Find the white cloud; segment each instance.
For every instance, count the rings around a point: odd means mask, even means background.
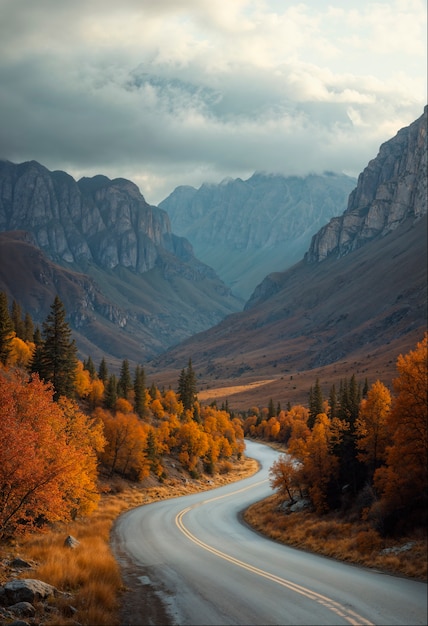
[[[301,173],[308,171],[338,170],[357,175],[376,153],[380,144],[421,114],[426,97],[426,6],[418,0],[332,2],[325,4],[312,0],[289,4],[278,0],[232,0],[220,3],[205,0],[80,0],[70,3],[47,0],[0,0],[2,19],[0,23],[0,136],[1,156],[17,162],[33,158],[53,169],[64,168],[76,176],[99,173],[130,178],[139,183],[148,201],[159,202],[178,184],[196,185],[230,176],[248,176],[255,170]]]

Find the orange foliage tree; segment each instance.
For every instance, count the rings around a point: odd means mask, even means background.
[[[104,444],[102,433],[96,423],[82,414],[71,400],[61,404],[53,401],[53,389],[34,375],[28,383],[21,372],[0,372],[0,396],[2,400],[0,410],[0,536],[4,536],[45,521],[67,520],[79,513],[88,513],[96,506],[98,499],[96,484],[97,466],[96,451],[101,449]]]
[[[375,472],[375,486],[381,494],[381,507],[385,514],[401,510],[422,509],[426,517],[428,477],[427,396],[427,333],[415,349],[404,356],[400,355],[397,361],[398,378],[394,380],[394,388],[396,395],[391,411],[387,417],[387,423],[392,443],[386,450],[386,465]]]
[[[114,414],[98,407],[93,414],[104,424],[104,432],[107,443],[100,457],[103,464],[110,470],[110,477],[116,472],[132,479],[140,480],[149,474],[149,464],[145,452],[147,445],[147,437],[150,426],[139,419],[134,413],[123,413],[119,411]]]
[[[357,450],[359,450],[358,459],[364,463],[367,467],[369,483],[371,483],[375,471],[385,459],[385,452],[388,441],[388,436],[387,421],[391,406],[391,395],[387,387],[378,380],[372,386],[369,390],[366,399],[361,400],[359,415],[356,421]]]

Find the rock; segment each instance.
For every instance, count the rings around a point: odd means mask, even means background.
[[[31,603],[27,602],[19,602],[8,607],[9,611],[17,615],[29,617],[33,617],[36,612],[35,607]]]
[[[17,557],[10,563],[10,567],[15,568],[31,568],[32,566],[31,564],[24,560],[18,557]]]
[[[29,622],[23,620],[17,619],[19,620],[14,620],[14,621],[8,624],[8,626],[30,626]]]
[[[37,579],[18,579],[7,582],[4,586],[7,601],[11,604],[15,604],[21,602],[27,602],[32,603],[36,601],[45,599],[57,593],[57,589],[49,584]]]
[[[417,220],[427,213],[427,147],[426,140],[428,107],[425,107],[424,114],[409,126],[400,130],[397,135],[382,145],[376,158],[372,160],[359,176],[357,186],[349,197],[347,210],[339,217],[335,217],[314,236],[305,258],[310,263],[317,263],[332,255],[339,258],[355,250],[376,237],[382,237],[394,230],[407,219]]]
[[[73,549],[77,548],[80,544],[80,543],[77,539],[70,535],[68,535],[64,542],[64,546],[68,547],[72,549]]]

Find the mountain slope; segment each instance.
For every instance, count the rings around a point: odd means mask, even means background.
[[[396,151],[396,137],[391,140],[393,146],[383,145],[379,157],[373,160],[360,178],[356,191],[351,197],[348,211],[354,211],[354,198],[362,198],[362,187],[375,171],[382,170],[380,161],[389,150],[389,176],[372,184],[372,197],[359,214],[359,226],[354,219],[350,225],[345,217],[332,220],[333,225],[338,222],[344,225],[330,251],[318,260],[308,255],[287,271],[269,275],[258,287],[242,312],[230,316],[215,327],[188,340],[176,349],[168,351],[152,364],[166,377],[189,357],[200,374],[201,387],[244,382],[270,378],[278,380],[275,390],[284,396],[285,378],[313,369],[312,379],[328,370],[330,379],[346,370],[350,363],[365,378],[383,377],[387,383],[394,374],[395,361],[399,352],[409,350],[423,337],[427,318],[427,204],[414,189],[423,189],[426,172],[420,164],[426,163],[426,109],[424,115],[411,126],[399,132],[401,149]],[[381,184],[389,189],[391,198],[383,203],[383,226],[373,231],[370,239],[362,225],[376,208]],[[408,172],[414,172],[409,197],[415,199],[403,204],[399,219],[394,219],[394,229],[387,217],[396,213],[395,199],[401,197],[408,185]],[[340,250],[336,241],[349,241],[353,238],[354,244]],[[412,149],[415,130],[421,150]],[[403,162],[405,154],[407,164],[402,174],[398,164]],[[321,236],[316,234],[311,249]],[[292,397],[294,384],[287,388]],[[265,392],[274,394],[268,385]],[[281,401],[289,401],[290,397],[281,397]]]
[[[2,272],[0,288],[13,298],[40,323],[52,300],[46,303],[41,294],[49,295],[43,288],[39,295],[39,306],[34,306],[33,292],[40,290],[41,284],[27,264],[29,245],[37,247],[44,256],[32,254],[40,265],[49,265],[49,274],[53,277],[49,297],[63,282],[64,273],[60,268],[67,269],[73,275],[83,273],[88,280],[78,279],[79,291],[67,306],[73,328],[79,331],[79,345],[86,356],[90,347],[92,356],[104,353],[114,359],[146,360],[194,333],[210,327],[231,312],[242,307],[242,302],[235,298],[211,268],[197,260],[188,241],[171,233],[168,215],[156,207],[149,206],[133,183],[122,179],[110,180],[102,175],[77,182],[65,172],[51,172],[36,162],[15,165],[9,162],[0,162],[0,232],[24,231],[28,233],[25,247],[21,237],[9,239],[7,244],[8,256],[17,261],[9,265],[10,272]],[[100,294],[89,307],[91,289]],[[26,284],[28,289],[20,290],[21,284]],[[33,276],[34,282],[29,285],[29,276]]]
[[[257,284],[272,270],[285,269],[301,258],[308,247],[312,235],[332,217],[345,209],[348,195],[355,186],[356,180],[347,176],[331,174],[287,177],[280,175],[270,175],[257,173],[247,180],[227,180],[218,185],[205,184],[198,190],[191,187],[179,187],[158,206],[168,211],[174,231],[190,240],[197,256],[214,268],[221,278],[239,295],[248,299]]]

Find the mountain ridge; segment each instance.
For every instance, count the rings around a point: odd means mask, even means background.
[[[42,274],[49,275],[51,302],[64,281],[68,284],[72,275],[83,274],[89,279],[77,281],[83,291],[69,302],[71,320],[80,320],[78,345],[90,348],[94,356],[103,352],[115,359],[126,358],[139,362],[151,357],[195,332],[210,327],[229,313],[242,308],[242,302],[233,295],[211,268],[196,258],[189,242],[171,232],[168,215],[162,210],[147,204],[136,185],[125,179],[110,179],[102,175],[77,181],[64,171],[51,172],[34,160],[18,165],[3,160],[0,164],[0,232],[29,232],[26,244],[36,247],[45,257],[33,253]],[[28,283],[26,277],[17,275],[18,266],[25,273],[22,263],[16,263],[6,275],[3,271],[1,288],[14,300],[19,291],[19,282]],[[21,294],[21,306],[40,323],[47,307],[35,307],[28,291]],[[19,236],[7,241],[7,248],[13,257],[22,252],[28,260],[31,256]],[[89,343],[84,339],[82,323],[93,338]],[[40,277],[35,276],[32,291],[41,287]],[[100,295],[93,302],[88,294],[94,288]],[[60,268],[68,270],[72,274],[66,274]],[[125,345],[130,352],[124,355]]]
[[[412,173],[411,188],[426,189],[426,129],[427,107],[424,114],[412,124],[399,132],[401,149],[397,150],[397,140],[392,138],[388,159],[388,170],[382,168],[383,158],[390,148],[387,141],[381,148],[381,155],[372,160],[359,178],[356,190],[351,196],[348,207],[352,213],[355,199],[363,197],[361,189],[375,169],[385,173],[379,193],[379,178],[372,180],[372,204],[359,213],[357,224],[350,223],[348,241],[356,233],[353,244],[342,250],[337,249],[337,238],[333,240],[329,253],[316,258],[306,256],[286,271],[270,273],[257,287],[242,312],[232,314],[215,327],[188,339],[176,349],[171,349],[153,361],[152,367],[166,382],[178,365],[178,361],[191,357],[195,370],[199,371],[201,385],[206,388],[271,379],[275,381],[257,389],[258,397],[270,392],[283,402],[301,398],[302,391],[286,380],[306,373],[306,383],[311,375],[324,376],[324,372],[329,372],[330,381],[343,372],[359,373],[372,379],[379,377],[390,383],[394,374],[395,360],[400,352],[409,350],[424,337],[427,319],[427,203],[422,194],[409,194],[405,197],[421,198],[416,211],[413,203],[401,204],[401,211],[392,229],[387,219],[369,238],[363,226],[365,218],[373,211],[378,214],[377,204],[381,192],[383,216],[395,215],[395,199],[401,196],[401,185],[408,186],[409,176],[397,175],[404,160]],[[413,144],[416,128],[421,150],[407,150],[402,146]],[[313,238],[312,243],[332,230],[328,224]],[[329,223],[346,222],[347,213]]]
[[[356,179],[343,175],[328,173],[322,175],[310,174],[300,177],[256,172],[248,179],[226,179],[219,184],[205,183],[198,189],[187,186],[177,187],[159,206],[168,212],[174,231],[185,237],[191,242],[197,256],[214,268],[218,274],[238,295],[248,299],[257,284],[271,271],[279,269],[283,270],[299,260],[307,249],[312,235],[334,215],[346,209],[347,197],[356,184]]]

